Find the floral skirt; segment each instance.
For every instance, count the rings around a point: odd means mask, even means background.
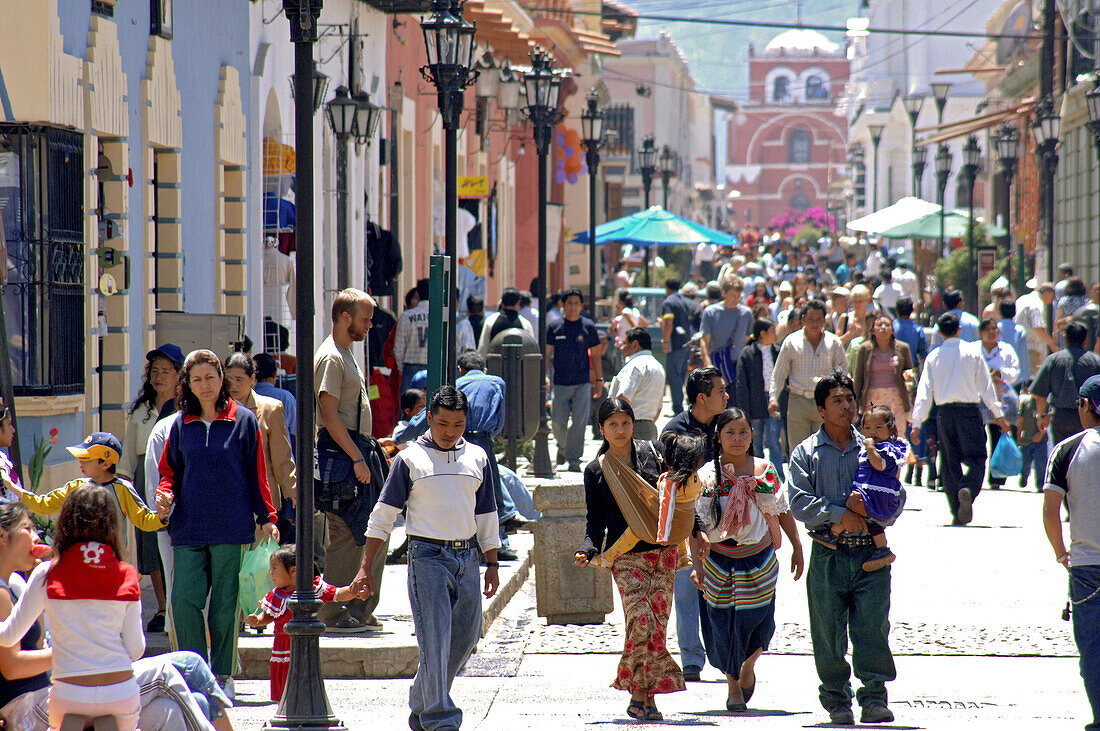
[[[667,650],[666,641],[667,628],[674,592],[675,574],[678,561],[677,546],[668,546],[660,550],[623,554],[616,559],[611,570],[622,600],[626,621],[624,650],[618,666],[616,678],[611,687],[632,692],[644,692],[648,694],[666,693],[685,690],[685,683],[682,671]]]
[[[894,414],[898,434],[904,438],[909,417],[909,413],[905,410],[905,405],[895,386],[887,388],[871,388],[868,392],[868,400],[870,405],[883,405],[889,408]]]

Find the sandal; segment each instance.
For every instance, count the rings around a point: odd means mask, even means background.
[[[628,716],[637,720],[646,720],[647,716],[647,709],[644,701],[635,700],[631,700],[626,711]]]
[[[644,720],[651,721],[660,721],[664,720],[664,716],[655,705],[647,705],[645,708],[645,713]]]
[[[146,632],[151,633],[163,633],[165,630],[165,611],[158,611],[149,621],[146,626]]]

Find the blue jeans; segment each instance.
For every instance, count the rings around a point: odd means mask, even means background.
[[[1070,567],[1070,595],[1074,605],[1072,609],[1072,621],[1075,640],[1080,653],[1080,670],[1086,693],[1093,711],[1093,720],[1085,726],[1086,730],[1100,730],[1100,632],[1096,631],[1100,623],[1100,593],[1092,596],[1100,587],[1100,566],[1094,565]]]
[[[197,653],[186,651],[169,652],[166,657],[179,672],[191,693],[193,698],[208,720],[212,722],[225,715],[224,707],[233,705],[218,685],[214,675],[204,660]]]
[[[1019,477],[1021,486],[1026,485],[1029,472],[1033,467],[1037,490],[1042,490],[1045,480],[1045,473],[1048,456],[1048,442],[1045,438],[1037,442],[1031,442],[1021,447],[1022,461],[1021,472]]]
[[[675,619],[682,667],[695,666],[701,668],[705,665],[706,657],[700,634],[700,626],[699,591],[690,580],[691,569],[684,569],[676,572],[674,591]]]
[[[588,383],[573,385],[555,384],[551,406],[552,429],[558,446],[559,454],[570,464],[580,463],[584,442],[584,434],[588,424],[591,410],[592,394],[592,385]]]
[[[673,413],[678,414],[684,410],[684,390],[687,374],[687,367],[689,356],[688,348],[679,348],[666,353],[666,382],[670,391],[670,397]]]
[[[767,457],[775,467],[781,481],[785,480],[784,459],[781,443],[781,427],[779,418],[773,417],[768,417],[760,419],[752,419],[752,425],[754,454],[763,458],[767,449]]]
[[[463,714],[450,698],[450,689],[456,675],[468,658],[481,634],[482,620],[478,550],[474,548],[456,549],[414,540],[409,545],[408,561],[408,588],[419,653],[419,666],[410,691],[410,707],[412,716],[427,731],[438,729],[459,729]]]

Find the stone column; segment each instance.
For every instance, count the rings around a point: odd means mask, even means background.
[[[536,577],[537,615],[546,618],[548,624],[588,624],[603,623],[606,614],[613,611],[613,583],[609,571],[593,566],[582,568],[573,565],[575,551],[579,549],[583,540],[586,520],[586,505],[582,478],[571,476],[546,480],[525,478],[525,482],[533,491],[535,507],[542,513],[541,519],[534,524],[534,562]]]

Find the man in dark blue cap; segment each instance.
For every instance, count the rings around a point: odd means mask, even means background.
[[[1058,563],[1069,571],[1070,605],[1067,609],[1072,615],[1074,635],[1080,656],[1080,671],[1093,713],[1093,720],[1086,729],[1100,729],[1100,634],[1095,630],[1100,623],[1100,482],[1095,478],[1100,472],[1100,375],[1094,375],[1084,381],[1079,390],[1077,409],[1083,430],[1058,443],[1049,462],[1044,489],[1043,519],[1045,531]],[[1060,508],[1064,499],[1068,503],[1071,546],[1065,549]]]

